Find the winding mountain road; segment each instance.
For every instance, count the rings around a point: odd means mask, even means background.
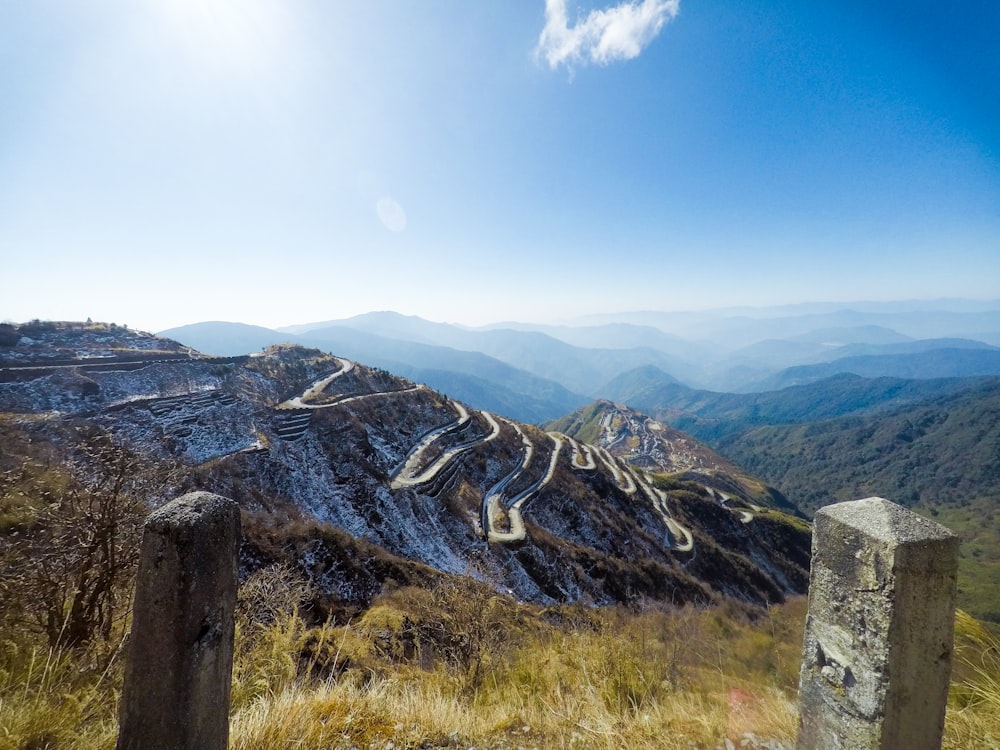
[[[467,408],[459,402],[449,401],[457,418],[425,433],[390,474],[390,488],[397,489],[424,485],[434,480],[458,455],[496,439],[501,433],[500,421],[510,426],[520,437],[523,449],[520,463],[485,492],[480,513],[483,532],[488,542],[509,543],[524,540],[526,533],[521,513],[522,506],[552,479],[564,444],[568,442],[572,451],[570,465],[576,471],[595,471],[598,465],[594,455],[607,467],[618,487],[628,495],[635,494],[640,487],[667,528],[670,546],[678,552],[691,552],[694,546],[693,534],[673,518],[668,506],[666,493],[650,485],[641,473],[628,466],[623,467],[606,448],[581,443],[561,433],[547,433],[554,445],[546,471],[536,482],[513,498],[505,508],[505,490],[529,469],[535,450],[535,445],[518,423],[485,411],[478,412],[489,426],[489,433],[474,436],[446,449],[425,466],[425,456],[441,438],[465,430],[473,418]],[[354,369],[355,364],[349,360],[337,357],[340,369],[312,382],[302,394],[278,404],[274,409],[288,413],[282,431],[287,435],[298,436],[304,431],[313,410],[330,408],[365,398],[411,392],[427,386],[417,385],[409,389],[362,394],[318,403],[313,403],[332,383]],[[507,531],[497,529],[499,516],[505,509]],[[754,516],[744,511],[742,521],[746,523]],[[724,495],[723,504],[730,499]]]
[[[742,508],[734,507],[730,504],[732,501],[732,497],[724,492],[714,490],[714,489],[705,485],[705,489],[712,498],[717,500],[720,506],[740,516],[741,523],[746,524],[754,520],[755,514]],[[754,511],[759,512],[762,510],[760,506],[750,504]]]
[[[612,474],[618,487],[627,494],[635,494],[637,488],[631,473],[627,471],[623,471],[619,468],[617,459],[606,450],[606,448],[594,446],[594,450],[597,452],[598,456]]]
[[[327,408],[335,404],[328,403],[320,404],[308,403],[321,393],[335,380],[354,369],[356,363],[337,357],[333,357],[341,364],[341,369],[314,381],[302,394],[279,404],[274,408],[279,410],[296,409],[316,409]]]
[[[693,550],[694,544],[693,534],[688,529],[673,518],[668,506],[666,493],[659,489],[652,486],[639,474],[630,469],[633,473],[637,482],[660,516],[671,535],[673,548],[681,552],[689,552]]]
[[[589,445],[580,443],[573,438],[562,433],[552,432],[548,434],[561,444],[563,440],[569,442],[572,451],[571,456],[571,464],[573,469],[584,471],[592,471],[596,470],[597,466],[593,453]]]
[[[694,547],[693,535],[688,529],[673,518],[668,506],[666,493],[650,485],[641,474],[629,467],[619,468],[618,461],[605,447],[591,446],[612,474],[618,487],[628,495],[635,494],[640,486],[665,525],[670,536],[672,548],[680,552],[691,552]],[[581,468],[574,460],[572,464],[574,468]]]
[[[340,369],[313,382],[300,394],[277,405],[273,409],[281,416],[275,430],[281,440],[292,441],[297,440],[304,435],[311,421],[313,411],[342,406],[354,401],[380,396],[389,396],[411,392],[428,388],[424,385],[418,384],[410,388],[391,391],[379,391],[352,396],[338,395],[322,403],[312,403],[331,383],[355,368],[355,362],[334,356],[340,365]]]
[[[563,443],[558,434],[549,434],[555,445],[545,474],[531,486],[514,497],[507,508],[508,531],[497,531],[495,521],[503,502],[502,492],[509,483],[510,474],[502,481],[503,485],[498,492],[494,486],[484,502],[484,516],[487,541],[507,543],[520,541],[527,537],[521,513],[521,507],[552,479]],[[526,445],[526,458],[513,474],[518,477],[528,467],[533,446],[520,429],[515,425]]]
[[[490,432],[483,436],[477,436],[456,445],[446,450],[419,474],[415,473],[423,458],[423,454],[443,435],[461,428],[469,419],[469,415],[464,406],[456,402],[451,402],[460,415],[458,420],[430,433],[415,449],[410,452],[404,462],[391,473],[390,486],[394,489],[422,485],[432,480],[451,460],[470,449],[494,440],[500,434],[500,425],[490,413],[483,411],[479,412],[490,426]]]

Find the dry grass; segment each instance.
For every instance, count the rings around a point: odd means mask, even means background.
[[[594,748],[712,749],[750,733],[793,746],[797,722],[794,700],[805,602],[795,601],[752,618],[736,609],[625,612],[571,607],[542,610],[505,600],[505,650],[487,639],[481,653],[447,650],[449,633],[462,639],[468,597],[495,598],[494,593],[463,589],[464,596],[447,601],[435,629],[426,626],[428,591],[398,590],[356,622],[335,627],[308,627],[293,610],[256,618],[243,615],[239,626],[231,722],[232,750],[371,748]],[[116,663],[108,670],[79,653],[23,649],[10,639],[0,653],[0,750],[110,750],[114,747],[119,676]],[[980,623],[959,612],[956,633],[957,653],[944,748],[1000,748],[1000,641]],[[477,663],[480,674],[473,684],[456,652]],[[286,589],[282,597],[296,600],[296,591]]]
[[[525,702],[516,693],[505,697],[500,692],[471,706],[456,697],[449,684],[433,680],[387,679],[364,685],[348,680],[309,689],[295,685],[268,699],[258,701],[232,717],[232,746],[241,750],[252,750],[292,745],[304,748],[394,747],[399,748],[465,747],[610,748],[684,748],[708,746],[725,732],[726,720],[723,704],[692,693],[680,694],[633,715],[617,715],[606,711],[599,690],[583,685],[571,693],[550,696],[554,702]]]
[[[117,731],[115,712],[118,697],[111,680],[107,680],[108,669],[98,674],[91,664],[80,664],[74,654],[66,650],[26,648],[8,639],[3,644],[3,654],[0,663],[0,750],[47,750],[51,749],[84,750],[113,747]]]
[[[948,750],[994,750],[1000,746],[1000,639],[982,623],[960,610],[956,616],[955,657],[943,747]]]
[[[323,637],[328,645],[338,644],[333,670],[323,679],[313,648],[305,677],[286,668],[270,682],[271,689],[242,704],[232,716],[232,748],[429,748],[442,747],[515,748],[715,748],[727,737],[737,740],[746,733],[791,742],[796,726],[794,695],[785,688],[795,677],[777,667],[787,647],[771,634],[792,635],[799,649],[802,603],[791,604],[754,623],[731,619],[732,613],[693,610],[634,612],[573,609],[546,612],[509,603],[505,632],[512,648],[500,652],[492,640],[484,644],[482,653],[469,655],[481,672],[471,691],[467,670],[441,642],[441,631],[423,628],[426,592],[396,593],[353,626],[334,629]],[[286,637],[289,651],[304,639],[287,626],[273,628],[265,654],[273,654],[276,640]],[[483,608],[446,609],[440,619],[464,639],[467,635],[461,613]],[[476,594],[467,590],[460,602],[467,607]],[[422,644],[411,640],[424,634],[436,639]]]

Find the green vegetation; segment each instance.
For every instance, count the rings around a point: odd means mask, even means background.
[[[720,449],[752,473],[772,483],[805,509],[813,510],[825,504],[877,494],[905,505],[966,505],[978,498],[1000,501],[1000,379],[957,395],[875,417],[838,419],[801,425],[761,427],[719,444]]]
[[[957,395],[976,387],[997,388],[998,378],[947,378],[912,380],[886,377],[866,378],[848,373],[842,373],[814,383],[758,393],[725,393],[691,389],[678,383],[666,381],[654,371],[623,381],[620,387],[612,384],[614,398],[718,448],[720,443],[758,426],[804,424],[850,416],[867,417],[916,406]]]
[[[1000,623],[1000,588],[997,584],[1000,579],[1000,510],[996,503],[981,498],[965,505],[954,506],[916,507],[916,511],[942,524],[957,533],[961,539],[958,581],[958,596],[959,606],[978,618]]]
[[[1000,623],[1000,558],[1000,460],[1000,380],[993,379],[951,396],[935,399],[878,416],[842,418],[808,424],[759,427],[718,443],[719,449],[751,473],[776,486],[785,496],[810,513],[824,505],[876,495],[906,505],[956,531],[963,539],[960,566],[960,605],[976,616]]]
[[[599,446],[603,431],[602,420],[610,403],[604,401],[596,401],[577,410],[566,416],[545,424],[546,429],[560,432],[572,436],[581,442]]]

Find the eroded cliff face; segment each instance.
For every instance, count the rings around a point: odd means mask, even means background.
[[[469,408],[416,383],[314,350],[278,346],[254,356],[222,360],[202,357],[171,342],[119,329],[81,333],[65,324],[0,347],[0,415],[8,440],[45,442],[54,456],[73,451],[73,426],[101,430],[170,477],[150,498],[154,504],[192,489],[205,489],[237,499],[245,513],[244,567],[249,568],[284,559],[309,575],[335,607],[363,607],[386,581],[411,582],[439,571],[473,575],[526,600],[607,603],[646,597],[680,603],[730,596],[760,604],[806,590],[809,549],[808,528],[781,513],[720,492],[696,481],[650,476],[597,446]]]

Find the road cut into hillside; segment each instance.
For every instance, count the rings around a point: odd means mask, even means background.
[[[285,401],[275,407],[280,410],[291,409],[314,409],[327,407],[332,404],[313,404],[308,402],[314,399],[328,387],[333,381],[354,369],[356,363],[339,357],[334,357],[341,365],[340,369],[315,381],[300,395]]]
[[[515,496],[507,510],[508,524],[508,532],[497,531],[495,519],[502,505],[501,500],[502,496],[498,493],[490,496],[489,501],[486,505],[487,537],[489,542],[507,543],[520,541],[526,538],[526,531],[521,514],[521,507],[552,479],[563,442],[557,434],[549,434],[555,444],[546,472],[539,480],[526,490]],[[527,466],[527,462],[523,462],[520,472]]]
[[[507,487],[524,473],[530,465],[536,447],[516,422],[502,417],[502,421],[511,426],[521,438],[524,453],[520,464],[491,487],[484,495],[480,513],[483,532],[489,542],[509,543],[523,540],[527,536],[520,510],[523,504],[551,480],[565,439],[572,447],[571,466],[576,470],[591,471],[596,469],[595,452],[611,473],[617,486],[627,494],[635,494],[640,486],[667,528],[672,548],[680,552],[693,551],[694,542],[692,532],[673,518],[667,505],[667,494],[650,485],[643,476],[627,465],[623,470],[616,458],[605,448],[586,445],[560,433],[548,433],[555,445],[546,473],[533,485],[515,497],[505,509],[504,494]],[[449,401],[456,414],[456,419],[427,432],[390,474],[390,488],[395,489],[423,485],[433,480],[457,456],[477,446],[490,442],[500,435],[501,427],[496,418],[486,410],[478,412],[491,428],[486,435],[473,437],[447,449],[431,463],[420,470],[425,454],[443,437],[465,428],[472,418],[468,410],[461,402]],[[413,391],[425,387],[418,385],[406,390],[363,394],[317,404],[312,402],[336,380],[351,371],[356,366],[351,360],[335,357],[341,368],[315,381],[300,395],[279,404],[275,410],[288,411],[325,409],[374,396]],[[504,508],[507,516],[507,531],[497,530],[497,519]],[[746,524],[754,516],[743,510],[741,520]],[[725,508],[728,496],[723,495],[720,502]]]
[[[754,520],[754,513],[731,505],[732,499],[729,495],[721,491],[717,491],[710,487],[706,486],[704,488],[712,498],[717,500],[722,507],[730,511],[739,515],[741,523],[746,524]],[[751,504],[751,508],[757,512],[761,512],[761,507]]]
[[[508,539],[501,539],[497,534],[507,534],[507,532],[495,532],[495,519],[503,505],[503,494],[507,486],[524,472],[530,464],[534,449],[534,446],[517,423],[505,418],[500,419],[514,429],[520,437],[523,448],[522,461],[511,471],[492,486],[484,495],[481,508],[481,523],[484,534],[489,541],[499,541]],[[524,538],[523,525],[518,513],[516,522],[520,529],[518,538]],[[515,521],[511,519],[510,526],[511,532],[514,532]]]
[[[560,442],[564,440],[569,442],[572,451],[571,458],[571,465],[573,469],[584,471],[594,471],[597,467],[596,461],[590,446],[585,444],[581,444],[573,438],[562,433],[552,432],[548,434],[554,439]]]
[[[694,544],[693,536],[690,530],[675,520],[669,510],[667,503],[668,498],[665,492],[654,487],[647,482],[644,476],[629,467],[629,472],[633,474],[637,482],[661,518],[670,533],[672,542],[672,548],[680,552],[689,552],[693,550]]]
[[[451,402],[461,416],[455,422],[447,425],[440,431],[434,431],[411,452],[401,466],[391,476],[390,485],[393,489],[397,489],[425,484],[435,478],[440,471],[457,456],[475,447],[493,441],[500,433],[500,425],[489,412],[479,411],[480,415],[486,420],[490,427],[490,432],[483,436],[478,436],[448,449],[420,473],[415,475],[416,468],[421,463],[424,453],[438,439],[445,434],[461,427],[470,419],[466,408],[457,402]]]
[[[627,494],[635,494],[637,488],[630,471],[622,471],[619,467],[617,459],[613,456],[604,448],[594,446],[600,458],[612,474],[616,483],[621,490]]]

